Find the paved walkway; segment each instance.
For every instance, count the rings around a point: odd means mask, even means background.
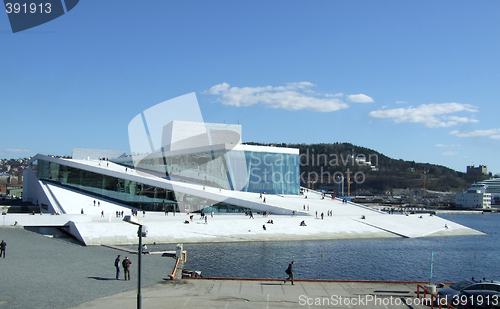
[[[227,309],[240,308],[256,309],[267,308],[381,308],[389,309],[398,308],[412,308],[417,309],[430,307],[415,303],[420,301],[415,296],[417,284],[369,283],[343,282],[314,282],[296,281],[294,286],[279,281],[239,280],[211,280],[201,279],[169,281],[142,290],[142,308],[184,308],[188,309],[211,308],[223,308]],[[76,309],[136,308],[137,291],[131,291],[110,296],[88,302],[74,308]]]
[[[124,292],[133,296],[137,287],[137,256],[132,254],[100,246],[82,246],[58,239],[51,238],[16,227],[1,227],[0,232],[0,240],[4,239],[7,243],[6,252],[6,258],[0,258],[0,309],[25,309],[36,308],[59,309],[73,307],[95,299]],[[152,254],[143,256],[143,264],[142,283],[143,287],[153,286],[168,276],[171,272],[175,263],[175,259]],[[115,281],[115,273],[114,260],[118,254],[122,254],[122,260],[127,254],[132,261],[131,281]]]

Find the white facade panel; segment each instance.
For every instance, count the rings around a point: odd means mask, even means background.
[[[466,208],[471,209],[469,208],[474,208],[487,209],[491,208],[491,194],[487,193],[481,193],[477,192],[473,193],[471,191],[466,193],[456,193],[456,205],[459,207]]]

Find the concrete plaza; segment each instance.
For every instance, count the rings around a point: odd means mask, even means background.
[[[74,307],[91,300],[120,293],[130,294],[135,297],[137,286],[137,255],[101,246],[83,246],[58,239],[50,238],[40,234],[28,231],[20,227],[1,227],[0,232],[0,239],[7,241],[6,258],[0,258],[0,308],[16,309],[43,308],[58,309]],[[175,259],[156,255],[143,255],[142,286],[147,287],[152,286],[164,280],[173,270],[175,263]],[[118,254],[122,255],[122,260],[126,255],[132,260],[131,281],[115,280],[115,272],[114,261]]]
[[[165,282],[142,290],[142,308],[184,308],[188,309],[209,308],[223,308],[227,309],[242,308],[250,309],[273,308],[382,308],[388,309],[405,308],[430,308],[422,304],[422,299],[416,298],[417,284],[387,283],[295,281],[293,287],[289,282],[261,280],[223,280],[186,279],[182,280]],[[136,308],[136,295],[132,292],[126,292],[98,299],[79,305],[74,309]]]

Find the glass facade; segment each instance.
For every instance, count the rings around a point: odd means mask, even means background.
[[[100,174],[42,160],[37,160],[31,165],[38,179],[43,180],[75,190],[118,202],[122,204],[146,210],[151,210],[162,211],[165,209],[172,211],[177,204],[173,191],[149,185],[110,176]],[[175,210],[179,211],[178,206]]]
[[[173,180],[187,181],[224,189],[260,193],[294,195],[299,193],[300,185],[299,154],[261,152],[233,150],[225,150],[219,150],[168,156],[163,157],[158,153],[145,158],[136,164],[138,169],[147,171],[161,177],[167,175]],[[132,161],[127,164],[132,165]]]
[[[251,209],[238,206],[222,202],[214,205],[205,207],[202,211],[207,214],[212,213],[210,212],[214,211],[214,213],[247,213],[251,211],[252,211],[257,214],[257,213],[261,213],[261,211],[256,211]]]
[[[300,188],[300,181],[299,158],[299,154],[292,154],[260,152],[245,151],[245,157],[247,165],[247,173],[248,177],[244,191],[249,192],[275,194],[294,195],[299,194]]]
[[[196,196],[173,191],[166,189],[124,179],[100,174],[39,159],[32,162],[31,167],[39,180],[42,180],[77,191],[106,200],[117,202],[124,205],[148,211],[174,211],[183,213],[204,211],[208,213],[212,211],[223,213],[239,213],[251,211],[249,209],[226,203],[221,203]]]

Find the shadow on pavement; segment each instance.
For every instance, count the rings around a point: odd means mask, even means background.
[[[90,279],[101,280],[115,280],[115,281],[118,279],[114,278],[107,278],[94,276],[92,277],[86,277]]]
[[[281,283],[261,283],[261,285],[283,285],[283,283],[279,282]]]

